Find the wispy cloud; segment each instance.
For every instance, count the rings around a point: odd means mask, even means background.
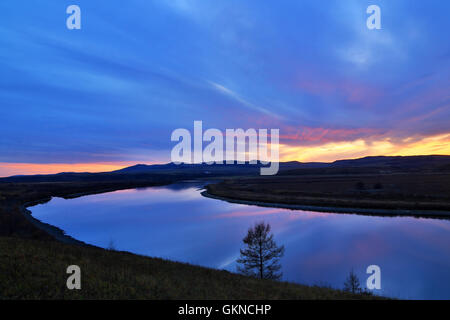
[[[237,101],[243,106],[262,113],[273,117],[276,119],[281,119],[284,118],[266,108],[264,108],[249,102],[233,91],[221,85],[211,81],[209,81],[210,85],[217,90],[223,94]]]

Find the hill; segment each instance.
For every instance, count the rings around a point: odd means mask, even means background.
[[[25,175],[0,178],[0,183],[21,182],[71,182],[78,181],[82,182],[97,181],[130,181],[161,180],[165,181],[174,180],[192,179],[204,177],[243,176],[256,176],[260,174],[261,163],[253,164],[215,164],[209,165],[205,163],[197,164],[179,164],[169,163],[167,164],[149,165],[139,164],[111,172],[91,173],[64,173],[44,175]],[[386,173],[403,172],[450,172],[450,156],[428,155],[430,156],[409,156],[405,157],[399,156],[389,157],[385,156],[367,157],[357,159],[339,160],[330,163],[320,162],[308,162],[304,163],[295,161],[280,163],[279,175],[316,174]]]
[[[42,241],[0,237],[0,299],[221,299],[225,300],[236,299],[374,299],[378,297],[361,294],[356,295],[334,289],[257,279],[246,277],[226,271],[217,270],[155,258],[146,257],[124,252],[119,252],[92,247],[86,247],[64,244],[52,241]],[[77,264],[81,269],[81,290],[68,290],[66,286],[67,274],[67,266]]]

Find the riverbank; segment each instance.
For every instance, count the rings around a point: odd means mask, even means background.
[[[208,185],[203,195],[209,197],[230,202],[268,207],[324,212],[347,213],[366,215],[389,216],[406,216],[426,218],[435,218],[450,219],[450,175],[420,174],[397,174],[393,175],[302,176],[282,176],[232,179],[226,179],[222,182]]]
[[[37,204],[26,204],[20,206],[20,211],[26,219],[30,222],[36,227],[45,232],[58,241],[66,244],[70,244],[82,246],[88,246],[85,242],[78,240],[66,234],[65,231],[57,227],[43,222],[36,218],[32,216],[32,212],[26,208],[36,205]],[[39,203],[45,203],[46,201]]]
[[[33,218],[32,212],[28,208],[41,204],[44,204],[52,200],[52,197],[44,197],[46,198],[31,201],[19,206],[19,210],[22,215],[30,222],[36,227],[43,231],[62,243],[79,245],[84,246],[93,246],[82,241],[76,239],[66,234],[64,230],[50,224],[45,223],[34,217]],[[66,199],[74,199],[80,197],[111,192],[123,190],[128,190],[129,188],[124,189],[118,186],[116,188],[112,187],[107,189],[97,190],[92,190],[85,192],[79,192],[71,194],[69,193],[63,194],[61,198]],[[180,184],[200,184],[199,187],[202,187],[207,183],[200,180],[187,180],[185,181],[180,181],[175,183]],[[164,185],[157,185],[148,186],[148,187],[165,186]],[[215,182],[219,182],[216,179]],[[145,186],[140,188],[146,188]]]
[[[49,202],[53,196],[68,199],[88,195],[115,191],[136,188],[167,185],[177,181],[172,179],[158,180],[153,179],[148,181],[104,181],[84,182],[76,181],[72,182],[22,183],[0,183],[0,236],[15,236],[23,238],[46,240],[56,238],[61,241],[68,243],[76,243],[76,240],[70,239],[65,236],[63,231],[55,227],[44,224],[32,217],[26,208],[41,203]]]
[[[297,210],[332,213],[354,214],[374,216],[407,216],[425,218],[435,218],[450,219],[450,212],[442,211],[430,211],[425,214],[421,211],[413,210],[389,209],[367,209],[361,208],[339,207],[314,206],[312,205],[301,205],[277,203],[266,202],[245,200],[229,198],[221,196],[218,196],[208,193],[208,191],[202,191],[201,195],[208,198],[225,201],[232,203],[256,206],[277,208],[293,210]]]

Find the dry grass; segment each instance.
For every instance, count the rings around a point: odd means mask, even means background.
[[[407,174],[377,174],[371,175],[367,174],[351,175],[325,175],[277,176],[235,179],[229,179],[221,183],[208,186],[208,192],[213,195],[236,199],[276,203],[338,207],[381,209],[435,210],[450,211],[450,174],[439,174],[409,173]]]
[[[356,295],[328,288],[312,287],[283,282],[254,279],[227,272],[159,259],[145,257],[123,252],[118,252],[91,247],[83,247],[63,244],[56,242],[0,237],[0,299],[228,299],[372,299],[376,297],[365,295]],[[67,276],[66,268],[73,263],[81,267],[81,290],[67,290],[66,285]]]

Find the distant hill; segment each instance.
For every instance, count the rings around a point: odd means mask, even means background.
[[[15,182],[48,182],[83,181],[139,180],[147,180],[153,177],[172,179],[190,179],[204,177],[242,175],[258,175],[263,164],[215,164],[209,165],[205,163],[199,164],[179,164],[170,163],[166,164],[149,165],[139,164],[111,172],[93,173],[63,173],[47,175],[23,175],[4,178],[0,178],[0,183]],[[304,163],[295,161],[280,163],[280,175],[313,174],[343,174],[407,172],[439,172],[450,171],[450,156],[440,155],[431,155],[427,156],[375,156],[356,159],[338,160],[330,163],[320,162],[308,162]]]
[[[336,167],[376,167],[399,168],[405,169],[408,168],[415,168],[436,167],[445,165],[450,164],[450,156],[442,155],[429,155],[427,156],[378,156],[366,157],[357,159],[345,160],[338,160],[332,163],[331,166]]]
[[[213,172],[232,171],[240,172],[249,171],[247,172],[257,171],[263,166],[261,163],[253,164],[248,163],[242,164],[236,164],[238,163],[223,165],[225,164],[212,164],[210,165],[205,163],[199,164],[181,164],[177,165],[172,163],[157,165],[151,165],[139,164],[111,172],[113,173],[150,173],[166,171],[194,170],[199,171],[209,171]],[[280,169],[287,170],[287,169],[308,168],[320,168],[329,166],[329,163],[312,162],[308,163],[303,163],[295,161],[289,162],[280,162]]]
[[[303,163],[298,161],[280,162],[280,171],[302,169],[344,168],[376,168],[382,170],[436,170],[445,169],[450,166],[450,156],[442,155],[430,155],[428,156],[372,156],[355,159],[338,160],[330,163],[322,162],[307,162]],[[115,171],[115,173],[147,173],[159,171],[184,170],[195,170],[216,172],[217,171],[224,171],[225,167],[230,171],[242,172],[243,171],[256,171],[263,165],[259,164],[237,164],[227,165],[215,164],[209,165],[205,163],[199,164],[183,164],[177,165],[173,163],[159,165],[150,165],[140,164]]]
[[[338,160],[331,163],[322,163],[322,166],[318,165],[314,168],[309,168],[306,170],[303,168],[294,168],[280,172],[281,175],[312,174],[361,174],[365,173],[376,174],[382,174],[404,172],[450,172],[450,156],[442,155],[428,155],[426,156],[371,156],[362,158],[354,159]]]

